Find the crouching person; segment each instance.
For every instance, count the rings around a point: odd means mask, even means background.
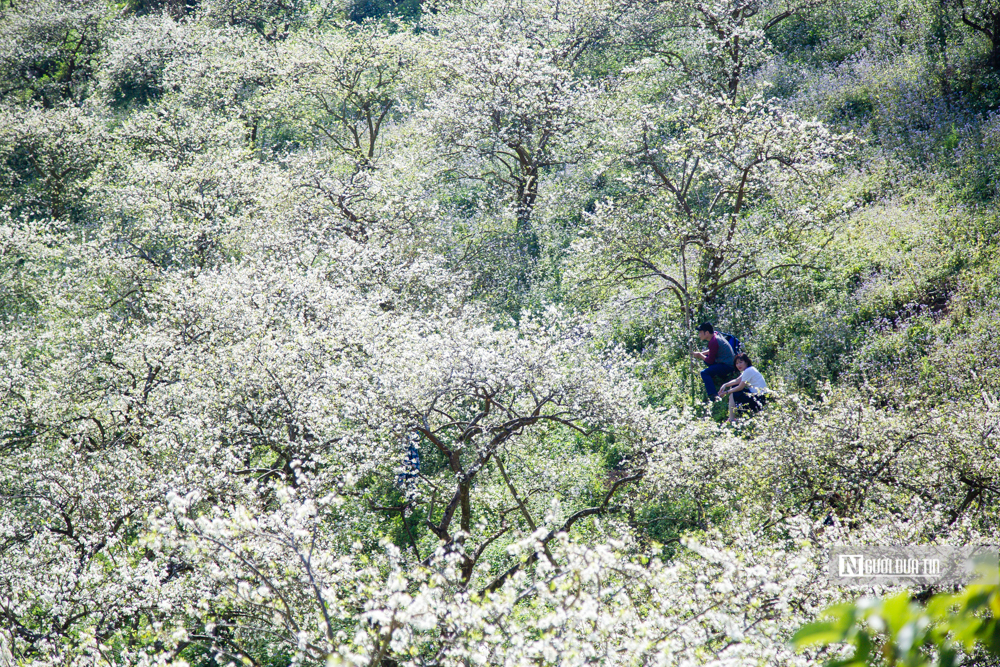
[[[720,398],[729,395],[729,423],[735,422],[737,410],[744,410],[748,409],[755,413],[761,410],[766,401],[767,385],[762,375],[753,367],[750,359],[746,353],[740,353],[735,356],[735,366],[741,376],[723,385],[718,394]]]
[[[717,396],[713,376],[729,377],[733,371],[734,352],[726,338],[716,332],[712,324],[707,322],[700,325],[697,330],[698,338],[703,342],[707,342],[707,350],[692,352],[692,357],[702,360],[707,367],[699,373],[704,383],[708,400],[712,400]]]

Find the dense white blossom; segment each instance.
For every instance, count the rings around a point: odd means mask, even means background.
[[[874,77],[886,82],[913,51],[874,65],[860,52],[827,69],[782,61],[778,29],[801,30],[818,2],[545,0],[424,3],[418,12],[349,21],[360,5],[290,0],[35,0],[0,4],[0,666],[380,665],[815,665],[827,654],[795,652],[787,642],[797,628],[852,594],[825,581],[834,544],[978,544],[996,538],[1000,450],[995,285],[994,214],[941,197],[917,203],[873,194],[903,161],[895,152],[867,172],[849,160],[866,146],[821,107],[853,99]],[[688,391],[691,318],[715,313],[729,324],[761,318],[740,332],[751,351],[773,361],[768,410],[735,426],[720,425]],[[942,126],[906,140],[923,147],[956,144],[948,156],[976,196],[995,196],[997,115],[967,126],[933,108],[896,119],[884,92],[871,94],[872,128]],[[968,22],[996,16],[989,4],[968,1],[957,10]]]

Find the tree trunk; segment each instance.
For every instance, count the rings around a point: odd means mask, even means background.
[[[997,14],[994,22],[992,47],[989,59],[989,66],[995,71],[1000,72],[1000,14]]]
[[[532,228],[531,218],[538,193],[538,177],[539,171],[538,166],[530,162],[522,162],[522,179],[518,181],[517,204],[516,217],[517,215],[516,231],[518,235],[518,242],[522,252],[531,257],[537,259],[539,255],[539,245],[537,235]]]

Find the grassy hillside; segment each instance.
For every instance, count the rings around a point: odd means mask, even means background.
[[[982,545],[1000,534],[1000,54],[989,29],[1000,15],[988,0],[773,0],[362,2],[283,0],[0,1],[0,665],[264,665],[818,664],[835,654],[822,647],[796,653],[790,638],[828,606],[859,594],[825,582],[833,545]],[[726,425],[726,405],[708,403],[691,352],[703,320],[738,337],[773,391],[766,410]],[[982,616],[993,591],[954,599]],[[901,590],[921,602],[942,591],[932,584]],[[990,665],[989,647],[954,648]],[[900,619],[924,614],[898,597]]]

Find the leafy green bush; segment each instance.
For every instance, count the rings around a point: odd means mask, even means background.
[[[825,662],[828,667],[860,667],[864,665],[898,665],[908,667],[952,667],[961,663],[964,656],[977,656],[983,658],[982,664],[991,664],[994,659],[1000,659],[1000,585],[979,583],[967,587],[957,594],[939,594],[932,597],[925,606],[914,602],[909,593],[902,593],[886,600],[866,598],[853,603],[834,606],[824,612],[821,620],[807,625],[798,630],[791,641],[798,648],[846,644],[850,653],[845,657],[832,657]]]

